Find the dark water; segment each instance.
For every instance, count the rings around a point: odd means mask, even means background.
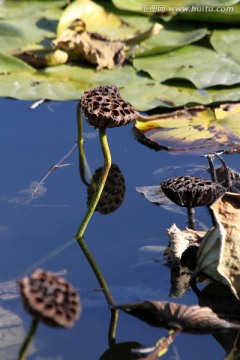
[[[35,340],[36,351],[28,359],[98,360],[108,347],[108,331],[110,316],[104,297],[100,291],[96,291],[98,284],[78,245],[72,239],[86,211],[86,188],[79,176],[77,148],[65,162],[71,165],[54,170],[45,181],[41,196],[32,198],[30,189],[33,182],[40,181],[52,165],[56,164],[71,148],[77,140],[76,102],[56,103],[47,103],[34,110],[28,110],[30,103],[11,100],[1,100],[1,133],[0,150],[1,162],[0,195],[1,218],[0,223],[0,277],[2,282],[18,278],[23,274],[38,267],[53,271],[66,271],[66,278],[78,289],[82,299],[83,315],[72,330],[53,329],[40,324]],[[195,156],[175,156],[166,152],[156,152],[145,147],[135,140],[130,126],[107,131],[113,162],[119,166],[124,176],[127,190],[123,204],[116,212],[106,216],[95,213],[85,233],[85,239],[106,279],[117,304],[143,300],[166,300],[189,304],[198,304],[195,296],[190,290],[182,299],[169,299],[170,275],[161,251],[167,244],[166,230],[175,222],[182,229],[187,225],[186,212],[179,214],[151,204],[135,190],[136,186],[156,185],[166,178],[187,173],[197,176],[207,176],[206,170],[207,164],[203,157]],[[180,335],[164,358],[166,359],[197,360],[223,359],[225,352],[212,336]],[[117,330],[117,343],[133,341],[148,345],[154,344],[159,338],[167,333],[165,330],[152,328],[138,320],[121,313],[119,319]],[[86,156],[92,172],[104,164],[99,144],[97,131],[91,128],[84,122]],[[26,331],[30,323],[30,318],[24,311],[19,297],[12,300],[1,300],[1,306],[19,316]],[[211,222],[206,209],[198,209],[197,213],[198,229],[210,226]],[[0,350],[7,349],[9,355],[3,354],[0,359],[15,359],[17,355],[10,355],[10,346],[0,342]],[[228,158],[228,164],[239,171],[238,157],[233,156]],[[155,246],[154,251],[147,252],[145,246]],[[21,340],[15,339],[17,344]]]

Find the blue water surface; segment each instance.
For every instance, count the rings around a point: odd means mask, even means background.
[[[53,271],[63,271],[66,277],[78,290],[82,300],[83,310],[81,318],[72,330],[54,329],[40,324],[34,343],[35,350],[29,359],[98,360],[108,348],[108,332],[110,313],[101,291],[96,291],[99,287],[95,277],[80,248],[73,238],[87,209],[86,203],[87,189],[80,179],[79,172],[77,147],[64,162],[67,166],[55,170],[47,177],[36,197],[32,196],[31,189],[74,145],[77,139],[77,102],[46,103],[33,110],[29,110],[30,102],[24,102],[8,99],[1,99],[1,136],[0,146],[1,150],[0,205],[1,209],[0,230],[0,280],[4,282],[16,279],[38,267]],[[125,178],[126,192],[123,204],[116,212],[105,216],[95,212],[85,233],[85,239],[108,283],[117,304],[146,300],[165,300],[188,304],[197,304],[197,298],[190,290],[180,299],[169,298],[170,280],[170,271],[161,252],[168,242],[166,231],[174,222],[182,230],[187,224],[186,212],[183,208],[183,214],[168,210],[150,203],[136,191],[136,186],[157,185],[168,177],[190,173],[197,176],[208,176],[206,159],[199,156],[172,155],[164,151],[157,152],[142,145],[134,137],[130,126],[108,130],[108,138],[113,160],[120,168]],[[225,351],[212,336],[180,335],[163,359],[197,360],[216,360],[224,358]],[[153,345],[161,336],[166,335],[167,330],[154,328],[121,312],[117,328],[117,343],[133,341],[147,345]],[[98,139],[98,131],[92,128],[84,121],[85,150],[88,163],[92,173],[104,163]],[[18,315],[22,322],[23,329],[27,332],[31,319],[23,309],[20,298],[16,296],[13,300],[2,300],[2,307]],[[208,228],[211,224],[207,210],[202,208],[197,210],[198,229]],[[238,156],[233,156],[228,158],[228,164],[239,171]],[[146,246],[154,246],[153,251],[145,252]]]

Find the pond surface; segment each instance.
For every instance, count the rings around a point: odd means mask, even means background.
[[[1,153],[0,201],[1,213],[0,229],[1,283],[16,279],[38,267],[57,272],[62,270],[66,277],[78,290],[82,300],[83,310],[81,318],[72,330],[54,329],[40,324],[35,338],[30,359],[98,360],[108,348],[108,332],[110,313],[103,295],[89,265],[76,242],[72,240],[86,211],[87,188],[81,181],[79,174],[77,147],[65,161],[68,165],[55,170],[48,176],[39,192],[37,197],[32,197],[31,190],[35,182],[39,182],[54,164],[58,162],[73,146],[77,139],[77,102],[46,103],[33,110],[28,110],[31,103],[5,99],[1,99]],[[169,298],[170,282],[170,271],[163,254],[163,249],[168,243],[166,231],[174,222],[181,230],[188,224],[185,209],[180,214],[178,206],[172,207],[172,211],[150,203],[136,191],[136,186],[157,185],[165,179],[174,176],[187,174],[208,177],[206,159],[199,156],[174,155],[163,151],[156,152],[142,145],[135,139],[130,126],[107,131],[113,162],[118,165],[124,176],[126,187],[126,193],[122,206],[112,214],[104,215],[95,212],[85,233],[85,239],[107,281],[116,304],[145,300],[165,300],[188,304],[197,304],[198,300],[192,291],[188,291],[182,298],[176,299]],[[196,360],[224,359],[225,351],[213,336],[180,335],[163,358],[167,359]],[[17,315],[18,323],[8,324],[11,329],[21,328],[21,336],[16,332],[11,341],[0,340],[0,359],[15,359],[23,331],[28,329],[31,319],[24,311],[20,299],[17,294],[7,297],[8,289],[1,286],[1,308]],[[166,330],[153,328],[130,316],[120,313],[117,329],[117,343],[136,342],[146,345],[152,345],[161,337],[167,334]],[[84,121],[85,150],[88,163],[92,173],[104,163],[98,139],[98,132]],[[207,229],[212,224],[206,208],[199,208],[197,212],[197,229]],[[227,164],[240,171],[238,156],[229,156]],[[114,359],[128,359],[120,352]],[[3,321],[0,331],[6,331],[6,323]]]

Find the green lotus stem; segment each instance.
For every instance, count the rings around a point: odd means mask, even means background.
[[[116,331],[118,319],[118,315],[119,311],[120,310],[112,308],[114,309],[111,309],[111,317],[108,334],[108,343],[109,347],[116,345]]]
[[[78,139],[79,159],[79,164],[80,176],[83,183],[87,186],[89,186],[89,185],[85,177],[85,171],[86,171],[89,178],[91,178],[91,172],[85,156],[84,147],[83,133],[82,116],[82,112],[81,103],[79,102],[77,109],[77,117],[78,135]]]
[[[99,129],[99,136],[102,149],[104,158],[104,165],[95,191],[87,211],[75,237],[77,238],[77,240],[82,238],[86,229],[87,226],[95,210],[100,198],[106,182],[110,168],[111,168],[111,155],[107,139],[106,130],[105,128],[103,129]]]
[[[89,206],[85,215],[75,236],[75,237],[90,265],[98,281],[101,288],[103,289],[104,295],[109,306],[113,306],[114,302],[107,284],[98,266],[86,244],[83,237],[84,233],[89,222],[95,210],[100,198],[106,182],[111,165],[111,155],[110,150],[108,144],[106,133],[106,129],[99,129],[99,136],[104,158],[104,165],[102,169],[101,175],[92,198]]]
[[[33,319],[31,325],[23,343],[19,352],[18,360],[25,360],[26,358],[26,353],[29,346],[36,332],[36,331],[39,321],[35,319]]]

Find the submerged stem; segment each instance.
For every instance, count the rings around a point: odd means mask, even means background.
[[[26,358],[26,354],[28,347],[32,340],[36,332],[36,331],[38,324],[38,320],[34,319],[33,319],[30,327],[28,332],[26,336],[19,352],[18,360],[25,360]]]

